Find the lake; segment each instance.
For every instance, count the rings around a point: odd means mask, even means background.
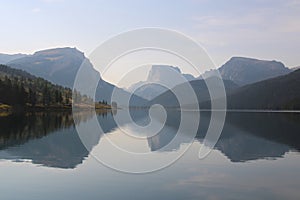
[[[105,134],[95,133],[90,141],[87,151],[76,129],[72,113],[68,112],[51,112],[6,116],[0,117],[0,170],[1,184],[0,189],[1,199],[9,200],[22,199],[38,200],[43,199],[70,199],[75,200],[90,199],[121,199],[125,200],[140,199],[253,199],[300,199],[300,113],[280,113],[228,112],[222,134],[214,148],[206,158],[198,159],[199,150],[203,142],[210,119],[210,112],[201,112],[200,125],[194,140],[190,141],[188,129],[178,141],[168,145],[176,135],[181,114],[175,111],[169,115],[166,124],[159,134],[146,138],[148,133],[137,130],[130,123],[126,122],[117,125],[113,118],[118,115],[122,117],[122,109],[115,113],[99,113],[96,117]],[[164,160],[178,154],[182,151],[182,156],[172,164],[154,172],[139,174],[124,173],[98,160],[95,156],[99,155],[101,159],[111,159],[113,165],[130,169],[146,168],[152,165],[153,159],[158,164]],[[118,156],[104,142],[104,136],[109,138],[114,143],[133,152],[139,152],[152,153],[151,160],[142,160],[138,162],[132,162],[128,160],[118,160]],[[141,110],[131,111],[132,117],[137,124],[146,126],[149,122],[148,112]],[[89,123],[93,118],[92,114],[83,112],[74,116],[77,126],[90,127]],[[143,138],[136,142],[130,142],[123,134],[124,129],[132,136]],[[190,113],[191,122],[195,113]],[[87,131],[93,134],[93,128]]]

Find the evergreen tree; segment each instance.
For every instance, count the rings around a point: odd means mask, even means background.
[[[50,91],[47,84],[45,84],[43,90],[43,95],[42,93],[43,97],[43,105],[45,106],[49,106],[51,101],[51,98]]]

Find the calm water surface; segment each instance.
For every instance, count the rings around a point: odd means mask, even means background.
[[[121,199],[125,200],[140,199],[253,199],[300,199],[300,114],[285,113],[228,113],[223,132],[214,150],[203,160],[198,160],[198,153],[209,122],[209,113],[201,113],[200,127],[196,137],[189,150],[176,162],[168,168],[152,173],[136,175],[121,173],[104,166],[95,160],[83,145],[76,131],[71,113],[38,113],[15,116],[0,117],[0,172],[1,182],[0,189],[1,199],[9,200],[24,199],[50,199],[79,199]],[[147,142],[137,145],[128,145],[136,150],[157,152],[157,154],[168,154],[179,151],[189,145],[183,140],[168,148],[162,148],[171,141],[178,127],[178,113],[173,113],[168,121],[162,133],[148,139]],[[114,121],[111,113],[97,115],[98,120],[106,134],[121,145],[126,145],[126,141],[122,140],[122,132],[120,128],[134,132],[130,124],[125,123],[118,127]],[[149,120],[145,111],[133,111],[132,116],[138,124],[147,124]],[[83,124],[89,123],[91,116],[87,113],[79,113],[76,122]],[[96,151],[102,136],[100,134],[98,139],[94,141],[92,151]],[[142,165],[142,163],[129,163],[133,165]],[[132,133],[136,135],[144,133]],[[117,115],[123,112],[118,111]]]

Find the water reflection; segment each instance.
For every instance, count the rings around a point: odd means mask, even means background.
[[[299,133],[300,129],[300,115],[296,113],[251,113],[241,112],[237,113],[228,111],[223,131],[215,147],[225,155],[233,162],[240,162],[257,159],[282,157],[287,152],[292,150],[299,151],[300,149],[300,137]],[[164,134],[160,134],[150,139],[149,145],[152,150],[157,150],[167,143],[172,140],[176,131],[178,120],[169,120],[167,124],[171,127],[173,127],[173,133]],[[196,138],[198,141],[202,142],[205,136],[210,120],[210,112],[202,112],[201,117],[200,126]],[[173,118],[177,115],[176,119],[178,119],[179,113],[172,113]],[[176,148],[180,148],[180,143]],[[191,120],[193,115],[191,112]]]
[[[229,113],[226,122],[221,138],[215,147],[225,154],[231,161],[236,162],[259,159],[282,157],[286,152],[293,151],[300,151],[300,138],[299,134],[300,128],[300,114],[282,113]]]
[[[29,160],[33,163],[49,167],[64,168],[74,168],[83,162],[89,153],[82,143],[75,129],[72,113],[68,112],[49,112],[43,113],[28,114],[19,116],[9,116],[0,118],[0,159],[19,161]],[[300,151],[300,114],[268,113],[228,113],[222,134],[215,148],[224,154],[231,162],[242,162],[250,160],[275,158],[284,156],[288,151]],[[180,142],[173,144],[167,148],[164,148],[174,137],[178,128],[178,123],[180,120],[180,113],[175,111],[170,111],[166,125],[158,134],[147,139],[147,144],[149,151],[157,151],[161,153],[172,151],[180,149],[181,145],[189,142],[189,137],[180,139]],[[115,122],[111,113],[100,113],[97,117],[102,128],[105,133],[114,133],[119,130]],[[200,126],[197,134],[196,141],[202,143],[210,118],[210,112],[202,112],[201,117]],[[131,113],[134,120],[139,124],[146,125],[149,121],[147,115],[148,113],[142,110],[138,110]],[[76,123],[88,124],[89,120],[92,115],[87,112],[81,112],[76,115]],[[93,141],[92,148],[98,144],[102,136],[100,133],[95,133],[96,139]],[[130,124],[120,124],[123,126],[130,130]],[[193,112],[190,113],[190,120],[193,120]],[[119,111],[114,115],[120,115],[123,111]],[[189,135],[189,130],[186,130],[186,134]]]
[[[79,164],[87,157],[89,153],[83,145],[75,130],[73,118],[71,112],[45,112],[41,113],[29,113],[25,115],[13,115],[0,118],[0,159],[5,159],[19,162],[29,160],[33,163],[49,167],[66,168],[74,168]],[[77,117],[82,122],[89,120],[91,113],[83,112],[78,114]],[[105,114],[101,114],[102,117],[105,122]]]

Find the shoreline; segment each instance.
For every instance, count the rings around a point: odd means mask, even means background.
[[[14,107],[4,104],[0,104],[0,117],[3,117],[8,116],[14,114],[26,113],[37,112],[70,112],[74,111],[77,112],[86,111],[90,111],[95,110],[97,114],[98,113],[105,113],[110,111],[111,113],[114,109],[111,106],[107,105],[105,106],[101,105],[89,106],[83,105],[72,107],[72,105],[58,106],[52,106],[46,107],[42,106],[30,107]],[[187,112],[225,112],[223,111],[230,113],[236,112],[245,113],[300,113],[300,110],[282,110],[262,109],[229,109],[225,110],[217,109],[213,110],[209,109],[201,109],[197,110],[187,109],[182,109],[182,111]],[[127,108],[129,109],[136,110],[142,110],[147,109],[149,108],[143,107],[139,108],[135,107],[131,108]],[[166,108],[166,110],[170,110],[179,111],[181,110],[177,108]]]
[[[39,112],[60,112],[85,111],[95,110],[98,113],[104,113],[112,110],[112,108],[108,105],[98,105],[96,104],[95,106],[81,105],[73,107],[72,107],[71,103],[70,105],[63,105],[41,106],[39,105],[34,107],[30,106],[20,107],[22,106],[12,106],[4,104],[0,104],[0,117],[3,117],[8,116],[14,114],[28,113]]]

